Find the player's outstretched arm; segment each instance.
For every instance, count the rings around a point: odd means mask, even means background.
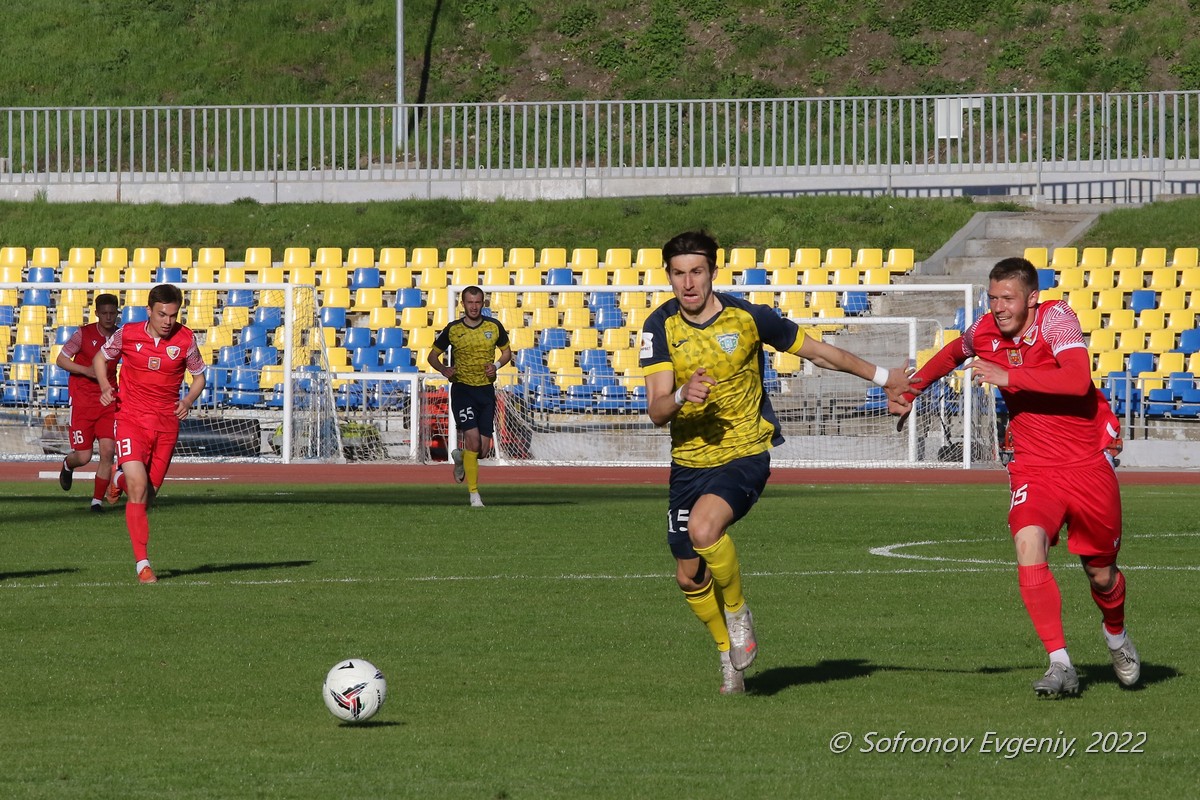
[[[885,377],[881,384],[878,379],[882,369],[848,351],[816,339],[806,337],[797,354],[820,367],[852,374],[882,386],[890,400],[898,400],[907,392],[918,393],[911,384],[909,372],[903,368],[884,369]]]

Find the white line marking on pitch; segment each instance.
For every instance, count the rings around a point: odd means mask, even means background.
[[[919,547],[934,545],[973,544],[990,542],[994,540],[974,538],[975,539],[929,540],[900,543],[870,548],[868,552],[873,555],[890,558],[907,559],[926,562],[944,562],[971,564],[1004,565],[1011,568],[1013,561],[1004,560],[964,558],[955,558],[943,556],[934,556],[896,552],[902,548]],[[1190,571],[1199,571],[1200,566],[1145,566],[1121,564],[1121,570]],[[1135,538],[1175,538],[1200,536],[1200,533],[1192,532],[1178,533],[1138,534]]]

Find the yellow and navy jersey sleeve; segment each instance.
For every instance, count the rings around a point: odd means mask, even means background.
[[[454,382],[475,386],[489,385],[492,381],[484,371],[487,365],[494,362],[497,350],[502,350],[510,346],[507,331],[499,321],[489,317],[483,317],[479,325],[472,328],[462,319],[454,320],[435,338],[432,347],[439,352],[449,354],[449,362],[455,369]]]
[[[675,386],[683,385],[700,366],[716,381],[705,404],[686,403],[671,422],[672,460],[684,466],[701,467],[714,466],[759,453],[784,441],[763,384],[765,365],[764,343],[774,349],[795,353],[802,347],[806,334],[793,322],[779,316],[773,309],[717,292],[722,310],[702,327],[687,322],[679,312],[678,302],[672,299],[651,313],[643,327],[640,362],[646,375],[671,369]]]

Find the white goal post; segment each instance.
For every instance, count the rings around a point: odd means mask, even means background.
[[[516,347],[515,363],[498,377],[497,459],[505,463],[605,465],[663,465],[669,463],[669,437],[666,428],[655,428],[646,415],[642,374],[637,363],[637,333],[645,316],[671,295],[667,286],[488,286],[488,308],[524,346]],[[904,434],[898,434],[881,390],[855,377],[817,368],[796,357],[767,351],[767,382],[771,401],[787,442],[772,452],[777,466],[838,467],[964,467],[998,461],[995,404],[991,391],[970,388],[969,376],[951,375],[919,400]],[[718,290],[740,293],[755,302],[770,303],[814,334],[886,367],[921,363],[945,343],[951,323],[970,324],[977,306],[978,288],[963,284],[926,285],[718,286]],[[618,325],[606,329],[600,308],[619,308]],[[454,317],[460,287],[449,287],[449,316]],[[600,322],[599,327],[573,327],[572,317]],[[449,446],[454,444],[453,426],[446,422]],[[440,414],[442,409],[429,407],[426,414]]]
[[[179,320],[194,330],[206,363],[206,388],[181,427],[176,456],[184,460],[340,461],[343,457],[326,348],[317,320],[314,286],[277,283],[179,283],[184,299]],[[68,452],[67,433],[70,412],[66,372],[55,365],[59,351],[76,327],[94,321],[93,306],[97,294],[117,294],[124,324],[145,319],[146,295],[158,283],[26,283],[0,284],[0,296],[15,296],[17,314],[0,336],[16,331],[14,344],[6,348],[0,401],[0,459],[35,459]]]

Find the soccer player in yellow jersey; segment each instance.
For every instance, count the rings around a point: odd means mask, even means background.
[[[496,405],[494,383],[498,370],[511,361],[512,355],[507,332],[499,321],[483,315],[484,293],[479,286],[469,286],[460,293],[465,316],[451,322],[435,339],[428,357],[429,365],[451,382],[450,404],[460,437],[460,446],[452,452],[455,482],[467,482],[471,507],[484,506],[478,491],[478,459],[489,451],[494,433],[494,422]]]
[[[883,387],[890,398],[899,398],[911,385],[904,370],[880,368],[838,347],[810,338],[793,322],[778,315],[773,308],[714,291],[718,243],[704,231],[680,233],[662,248],[663,260],[674,296],[650,314],[643,329],[639,359],[645,374],[649,418],[658,426],[670,424],[672,445],[667,540],[677,563],[676,579],[694,613],[708,629],[719,651],[722,673],[721,694],[744,693],[744,672],[758,655],[753,619],[744,597],[737,553],[727,529],[748,512],[764,489],[770,472],[770,448],[784,441],[763,384],[764,344],[802,357],[823,368],[854,374]]]

